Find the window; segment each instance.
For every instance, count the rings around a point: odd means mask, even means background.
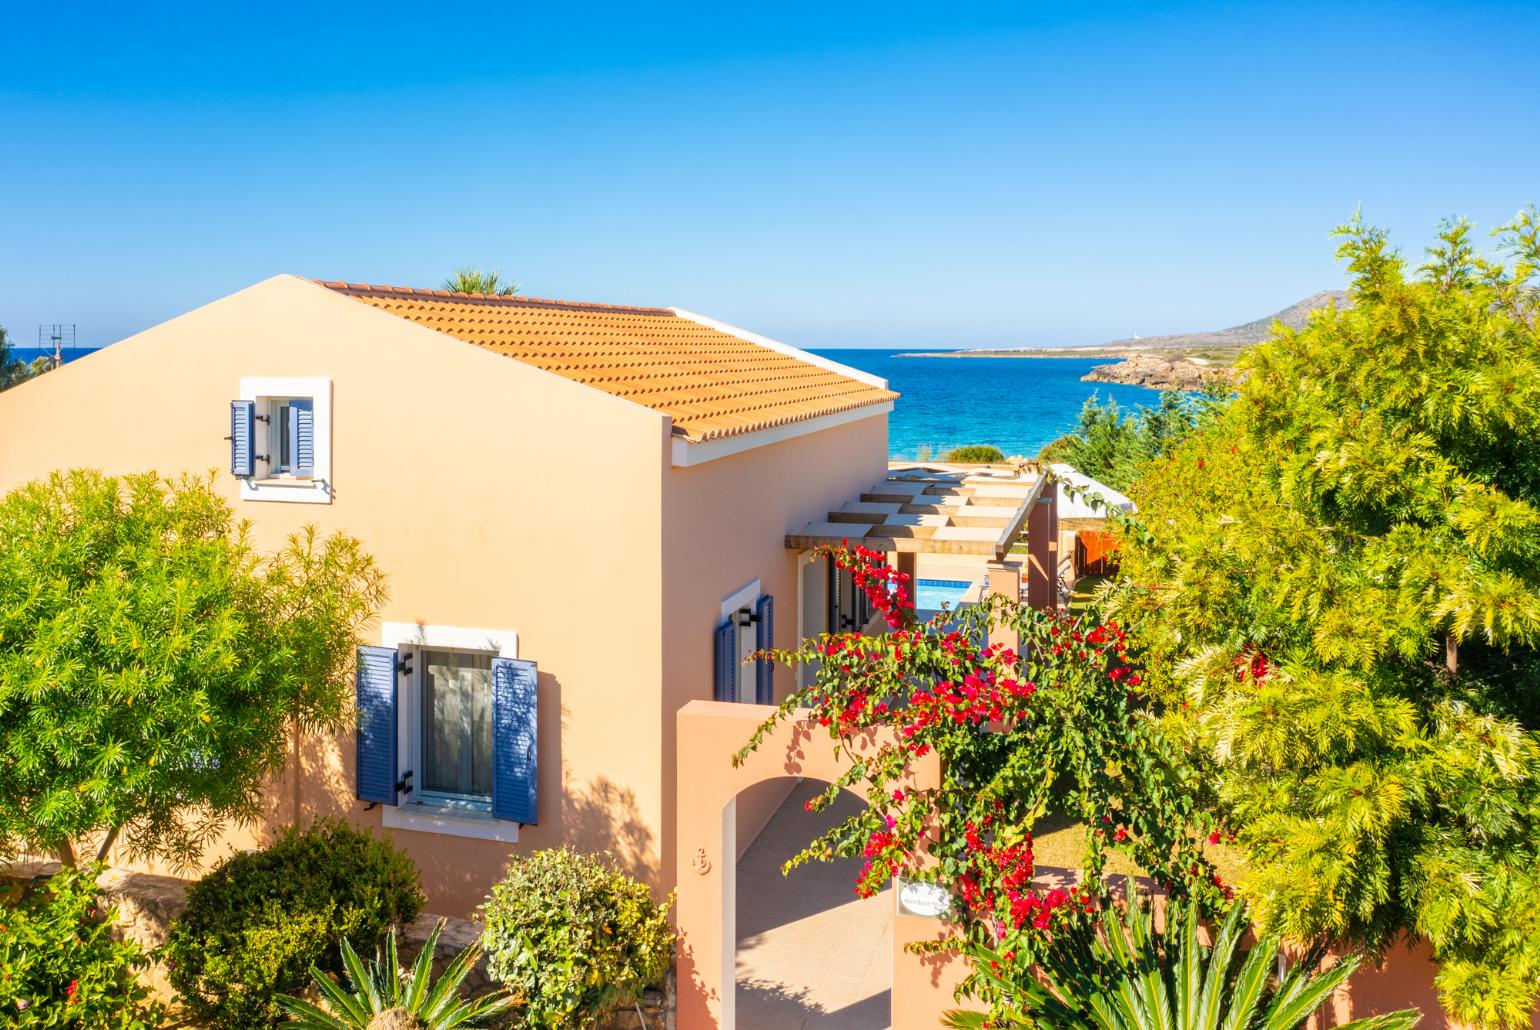
[[[384,826],[506,842],[517,842],[519,825],[537,822],[537,777],[538,671],[533,662],[518,659],[517,635],[510,632],[387,622],[382,625],[382,645],[359,648],[358,681],[357,795],[360,800],[384,806]]]
[[[766,704],[774,704],[773,674],[774,664],[767,660],[747,660],[754,652],[772,647],[774,640],[773,597],[761,594],[757,578],[724,600],[721,607],[721,622],[715,631],[714,646],[714,698],[720,701]]]
[[[314,471],[314,401],[310,398],[268,399],[270,448],[270,466],[273,475],[311,478]]]
[[[418,653],[422,680],[420,721],[421,789],[424,798],[490,807],[492,790],[492,745],[491,666],[492,654],[425,649]]]
[[[241,498],[247,500],[329,503],[331,499],[331,381],[323,378],[253,377],[241,379],[241,397],[230,404],[230,431],[231,472],[242,481]]]

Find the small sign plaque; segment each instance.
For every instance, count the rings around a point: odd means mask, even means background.
[[[898,908],[906,914],[930,918],[942,918],[950,912],[950,894],[945,888],[935,884],[896,878],[895,883]]]

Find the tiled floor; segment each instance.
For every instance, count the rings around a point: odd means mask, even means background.
[[[780,865],[826,829],[859,810],[859,802],[846,793],[830,810],[815,816],[805,812],[801,804],[821,786],[809,781],[796,787],[737,865],[737,1027],[742,1030],[884,1030],[890,1026],[893,900],[890,888],[869,899],[858,899],[852,891],[860,859],[806,865],[783,878]]]

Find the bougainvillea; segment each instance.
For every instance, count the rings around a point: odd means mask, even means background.
[[[996,597],[920,622],[910,601],[910,583],[879,552],[849,546],[824,551],[864,590],[889,627],[885,635],[827,634],[805,641],[798,650],[770,652],[777,660],[814,667],[812,681],[785,701],[738,755],[739,761],[781,720],[805,718],[826,729],[850,768],[807,806],[821,810],[848,788],[867,798],[862,811],[815,840],[787,865],[854,855],[865,859],[854,890],[869,896],[896,875],[937,884],[951,893],[955,934],[989,946],[1023,974],[1051,939],[1087,919],[1106,898],[1100,875],[1110,849],[1124,854],[1170,890],[1222,906],[1228,891],[1204,855],[1204,843],[1217,829],[1203,812],[1204,791],[1146,711],[1126,631],[1115,623],[1037,611],[1018,601]],[[1085,876],[1077,885],[1068,870],[1039,870],[1033,846],[1033,829],[1050,813],[1071,818],[1086,826]],[[934,752],[942,769],[939,786],[916,787],[915,766]],[[984,997],[997,978],[973,978],[965,988]]]

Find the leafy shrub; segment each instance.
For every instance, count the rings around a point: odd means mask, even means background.
[[[105,906],[102,889],[94,882],[95,869],[80,871],[66,868],[41,884],[18,889],[19,897],[0,908],[0,1012],[5,1026],[18,1028],[83,1027],[104,1030],[147,1030],[162,1025],[164,1013],[159,1005],[147,1001],[149,991],[136,980],[135,973],[149,963],[137,943],[115,939],[110,933],[116,912]]]
[[[521,999],[526,1026],[543,1030],[591,1027],[608,1014],[636,1001],[647,986],[661,979],[668,967],[674,941],[667,914],[673,895],[662,905],[654,903],[647,887],[613,868],[607,861],[564,848],[543,851],[514,861],[481,910],[486,923],[483,938],[492,977]]]
[[[952,449],[945,455],[945,461],[955,463],[975,463],[984,464],[1001,462],[1005,459],[1002,451],[997,447],[990,445],[970,445]]]
[[[278,1025],[284,1017],[273,995],[298,993],[310,983],[310,966],[341,973],[340,944],[344,939],[369,948],[376,945],[388,927],[411,921],[424,903],[415,866],[393,846],[335,820],[325,820],[302,832],[292,827],[269,849],[229,857],[190,889],[187,908],[174,925],[162,953],[168,961],[169,977],[194,1022],[211,1030],[247,1030]]]

